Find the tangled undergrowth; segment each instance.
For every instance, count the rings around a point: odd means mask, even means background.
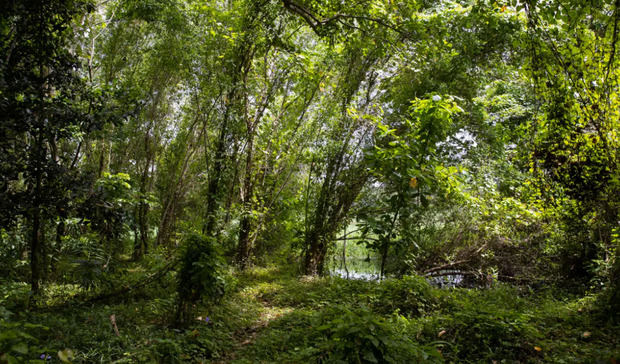
[[[243,274],[236,273],[229,286],[230,294],[217,304],[199,305],[193,309],[197,316],[185,330],[172,325],[175,307],[174,289],[164,284],[120,300],[44,309],[19,310],[27,292],[22,285],[2,285],[2,315],[0,340],[1,362],[66,362],[241,363],[448,363],[487,362],[526,363],[533,362],[577,363],[588,362],[613,363],[620,357],[620,327],[608,322],[596,312],[596,297],[577,298],[556,290],[536,291],[500,285],[487,289],[458,289],[442,290],[431,287],[420,277],[387,280],[381,283],[330,278],[299,278],[287,268],[270,267],[253,269]]]

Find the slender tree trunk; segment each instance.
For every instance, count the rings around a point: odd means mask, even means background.
[[[242,194],[243,214],[241,218],[240,224],[238,245],[237,260],[241,269],[245,269],[249,261],[252,248],[250,245],[250,236],[252,221],[252,205],[251,201],[253,192],[252,174],[254,131],[249,127],[248,135],[245,173]]]
[[[337,167],[328,168],[326,180],[323,182],[317,203],[317,208],[315,211],[310,233],[306,235],[305,244],[308,249],[306,253],[305,266],[305,273],[311,275],[315,275],[324,273],[324,262],[328,247],[334,238],[336,232],[345,218],[357,196],[367,180],[367,175],[364,169],[360,172],[354,171],[357,167],[349,169],[348,173],[352,173],[356,177],[341,181],[336,181],[335,174],[340,172],[336,172]],[[341,182],[342,186],[336,187]]]
[[[209,174],[209,178],[207,192],[206,210],[205,215],[206,220],[202,229],[202,233],[207,236],[214,236],[217,213],[219,206],[219,201],[218,196],[220,192],[220,184],[223,173],[223,169],[225,165],[226,138],[228,133],[232,109],[234,106],[236,95],[236,91],[234,88],[227,93],[225,110],[217,142],[212,168]]]
[[[148,214],[149,208],[148,204],[144,202],[140,204],[140,212],[139,216],[140,218],[139,222],[140,240],[140,257],[148,253]]]
[[[390,246],[391,242],[391,237],[394,230],[397,219],[400,212],[400,207],[396,212],[391,222],[390,229],[382,247],[381,256],[380,279],[383,279],[385,272],[385,266],[388,256]]]
[[[305,244],[308,249],[306,253],[305,264],[304,270],[306,275],[318,275],[323,273],[321,268],[323,266],[322,257],[326,254],[322,251],[326,250],[325,240],[327,233],[324,228],[329,218],[328,211],[328,202],[330,195],[332,175],[331,171],[332,167],[332,163],[330,162],[327,169],[326,178],[323,182],[317,203],[317,207],[314,212],[313,221],[305,238]]]
[[[207,236],[213,236],[216,220],[216,215],[218,208],[218,200],[217,195],[219,194],[220,186],[220,182],[222,175],[222,171],[225,153],[226,140],[226,136],[228,129],[229,110],[230,106],[227,106],[216,148],[213,166],[209,178],[207,193],[206,210],[206,221],[201,232]]]
[[[235,143],[232,158],[231,158],[234,164],[233,168],[234,168],[232,180],[231,178],[228,189],[228,194],[225,207],[226,214],[224,219],[224,223],[227,224],[231,221],[231,208],[236,189],[235,187],[239,172],[239,163],[237,163],[237,158],[239,146],[239,143]]]
[[[31,221],[30,257],[31,279],[31,289],[34,296],[39,295],[41,275],[40,276],[42,260],[41,253],[43,243],[41,233],[41,214],[40,207],[37,206],[33,209]]]
[[[64,217],[61,216],[59,221],[56,227],[55,242],[55,252],[54,256],[51,261],[51,271],[55,273],[57,268],[57,262],[61,253],[62,249],[62,238],[65,234],[65,222]]]
[[[610,283],[608,299],[607,303],[610,308],[610,312],[613,313],[611,319],[615,322],[620,322],[620,257],[618,252],[616,252],[616,260],[611,272],[610,277]]]
[[[384,243],[382,248],[381,255],[380,280],[381,278],[382,280],[385,275],[385,265],[388,257],[389,247],[389,239],[388,237],[388,241]]]
[[[44,263],[42,255],[44,245],[42,231],[42,214],[41,199],[43,195],[42,188],[43,179],[42,164],[40,161],[44,160],[46,154],[43,145],[43,136],[41,131],[38,132],[34,147],[34,152],[32,158],[34,161],[34,173],[35,179],[33,201],[33,205],[31,215],[31,228],[30,251],[31,285],[33,296],[39,295],[42,267]]]
[[[187,150],[184,156],[182,167],[176,182],[169,190],[166,197],[156,240],[156,245],[168,245],[176,222],[176,210],[178,201],[183,195],[183,188],[186,175],[190,161],[196,150],[194,146],[199,143],[206,130],[208,117],[215,106],[215,101],[204,118],[202,128],[194,140],[194,129],[200,119],[198,115],[189,129],[189,133],[190,137]],[[200,108],[198,104],[198,112],[201,113]]]
[[[100,152],[98,165],[97,176],[99,178],[101,178],[105,172],[109,171],[110,157],[111,147],[109,147],[105,139],[100,140]]]
[[[168,245],[171,236],[175,218],[176,211],[176,203],[177,195],[175,194],[169,197],[167,202],[165,204],[165,208],[162,214],[162,217],[159,225],[156,242],[157,242],[157,245]]]
[[[151,162],[148,133],[145,137],[145,145],[147,156],[147,158],[141,178],[140,183],[140,201],[137,207],[137,227],[139,238],[135,240],[134,245],[133,259],[138,260],[145,254],[148,252],[148,223],[147,219],[149,206],[145,201],[147,192],[148,176]]]
[[[243,80],[245,85],[248,71],[249,72],[254,52],[252,43],[246,39],[239,42],[240,47],[237,49],[234,66],[231,70],[232,76],[231,88],[227,93],[225,100],[225,109],[219,135],[216,146],[213,167],[209,175],[210,175],[207,192],[206,214],[206,220],[202,230],[203,234],[210,236],[215,236],[216,215],[219,208],[219,201],[220,185],[226,156],[225,152],[227,147],[226,138],[229,132],[231,120],[231,115],[239,105],[237,104],[240,99],[240,92],[238,82]],[[255,24],[252,24],[248,29],[254,28]],[[257,13],[260,7],[260,5],[256,9]]]
[[[139,207],[137,204],[134,209],[133,229],[134,239],[134,243],[132,255],[132,259],[135,261],[139,259],[140,255],[140,243],[138,223],[139,217],[138,218],[139,212]]]
[[[342,261],[346,274],[346,278],[349,279],[349,273],[346,260],[346,254],[347,234],[347,227],[345,227],[345,231],[343,243],[342,257]]]

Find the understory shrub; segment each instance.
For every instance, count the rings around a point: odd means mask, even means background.
[[[400,279],[389,279],[382,282],[378,285],[373,307],[375,311],[388,314],[397,310],[401,313],[407,316],[418,316],[433,307],[435,301],[432,294],[433,290],[429,283],[423,277],[417,276],[405,276]]]
[[[455,312],[448,327],[452,332],[452,337],[456,339],[455,353],[458,358],[499,359],[523,360],[536,355],[535,346],[538,336],[537,328],[530,323],[527,316],[511,310],[495,310],[480,306],[464,312]]]
[[[225,291],[224,263],[219,254],[212,240],[200,234],[193,233],[186,238],[181,249],[180,268],[177,278],[178,303],[176,320],[178,324],[184,325],[190,322],[192,306],[202,300],[212,303],[217,301],[224,295]]]
[[[260,360],[268,361],[310,363],[442,363],[441,355],[431,344],[423,345],[415,342],[408,332],[409,320],[396,314],[385,318],[364,307],[351,308],[344,305],[325,307],[322,311],[299,311],[283,317],[270,325],[270,334],[259,337],[253,349]]]
[[[37,360],[47,358],[46,350],[41,347],[37,338],[31,335],[30,331],[34,331],[49,330],[44,326],[27,323],[13,323],[0,320],[0,363],[7,363],[9,364],[27,362],[39,362],[43,364],[44,360]]]
[[[472,290],[462,289],[440,292],[440,309],[445,314],[436,316],[431,320],[427,320],[423,335],[428,340],[435,340],[438,336],[448,344],[443,351],[444,356],[460,362],[484,362],[500,360],[521,361],[538,356],[536,348],[541,338],[538,325],[528,307],[531,303],[519,296],[516,289],[504,286],[500,286],[489,290]]]
[[[386,319],[365,308],[351,310],[343,306],[340,306],[325,312],[321,319],[323,324],[316,329],[324,339],[317,345],[323,354],[319,358],[319,362],[341,363],[426,363],[441,362],[441,357],[438,351],[432,347],[425,347],[412,340],[406,333],[406,320],[402,323],[398,315]]]

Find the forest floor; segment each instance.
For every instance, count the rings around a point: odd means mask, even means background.
[[[595,297],[576,297],[550,290],[536,293],[502,285],[489,289],[452,289],[444,290],[428,287],[417,279],[391,280],[383,283],[327,278],[298,277],[275,267],[255,269],[240,276],[240,290],[228,302],[234,305],[243,302],[251,307],[240,308],[243,313],[255,310],[254,318],[235,331],[232,344],[223,353],[218,363],[312,362],[317,359],[329,362],[357,362],[358,356],[361,362],[388,361],[399,362],[399,357],[389,357],[389,350],[404,350],[398,346],[413,344],[409,341],[397,342],[400,335],[410,336],[420,355],[419,362],[540,362],[573,363],[594,362],[615,364],[620,356],[620,327],[607,323],[593,311]],[[364,351],[372,354],[364,359]],[[393,342],[384,344],[385,338]]]
[[[611,324],[595,311],[596,296],[580,297],[550,289],[538,292],[501,285],[488,289],[438,289],[430,287],[421,277],[387,280],[381,283],[330,278],[299,277],[291,269],[278,267],[256,268],[232,276],[233,289],[219,304],[196,308],[196,320],[189,328],[180,330],[169,325],[174,306],[172,281],[134,295],[106,302],[60,305],[55,308],[20,311],[10,304],[6,291],[13,295],[28,288],[24,284],[0,285],[0,304],[12,311],[11,318],[1,323],[0,351],[22,350],[22,358],[36,359],[50,355],[51,359],[38,362],[58,362],[57,352],[69,348],[75,355],[74,362],[223,363],[394,362],[451,362],[516,363],[539,362],[570,363],[616,363],[620,355],[620,326]],[[111,314],[115,317],[118,336],[110,319]],[[28,345],[19,348],[19,337]]]

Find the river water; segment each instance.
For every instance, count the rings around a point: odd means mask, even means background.
[[[328,270],[330,275],[347,279],[357,280],[376,281],[380,280],[380,260],[376,253],[356,244],[348,244],[346,251],[346,264],[344,264],[342,255],[343,243],[338,241],[336,250],[338,254],[333,255],[328,264]],[[463,273],[456,270],[442,270],[425,277],[432,286],[440,288],[470,287],[472,283],[467,281]]]
[[[330,275],[346,279],[373,281],[380,280],[380,271],[378,263],[376,259],[364,260],[357,260],[353,259],[347,262],[347,269],[337,261],[330,268]],[[462,287],[466,285],[463,274],[456,270],[435,271],[435,275],[425,277],[432,286],[440,288],[449,288]]]

